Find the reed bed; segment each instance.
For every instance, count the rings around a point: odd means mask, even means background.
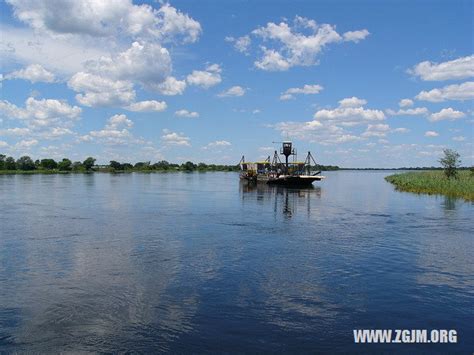
[[[467,170],[458,171],[458,177],[449,179],[446,177],[443,171],[434,171],[412,172],[390,175],[384,178],[385,180],[395,185],[397,190],[417,193],[436,194],[441,194],[449,196],[463,198],[468,201],[474,201],[474,177],[473,173]]]

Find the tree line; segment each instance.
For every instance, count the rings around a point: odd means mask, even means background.
[[[95,171],[106,172],[121,172],[144,171],[239,171],[239,165],[225,165],[200,163],[196,164],[190,161],[180,164],[171,163],[165,160],[154,163],[149,161],[133,163],[122,163],[112,160],[109,164],[103,165],[96,165],[96,158],[89,157],[83,161],[77,161],[73,162],[69,159],[65,158],[59,161],[52,159],[33,160],[30,156],[23,156],[16,160],[13,157],[0,154],[0,170],[15,171],[48,171],[52,172],[56,171],[65,172],[91,172]]]

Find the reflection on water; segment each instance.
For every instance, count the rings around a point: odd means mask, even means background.
[[[466,351],[472,348],[474,279],[472,226],[473,208],[471,204],[440,197],[397,193],[383,178],[384,172],[327,172],[328,179],[308,189],[289,189],[276,186],[242,184],[235,173],[189,174],[125,174],[0,176],[0,351],[49,352],[53,351],[142,352],[243,352],[392,351],[393,347],[381,344],[362,347],[353,345],[352,328],[458,329],[460,344],[442,348],[448,351]],[[399,348],[408,352],[441,350],[437,347],[404,345]]]
[[[309,214],[311,210],[311,200],[317,198],[321,198],[321,188],[313,186],[302,188],[289,188],[273,185],[268,185],[264,183],[260,183],[241,181],[240,184],[240,188],[243,204],[243,208],[245,208],[246,199],[252,203],[255,199],[258,201],[269,200],[273,205],[274,214],[281,213],[286,217],[289,218],[300,209],[304,209]]]

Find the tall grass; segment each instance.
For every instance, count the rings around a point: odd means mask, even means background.
[[[448,179],[442,171],[407,172],[407,173],[396,174],[385,177],[387,181],[395,185],[397,190],[419,193],[436,194],[441,194],[455,197],[464,198],[465,200],[474,201],[474,175],[469,171],[464,170],[462,171],[458,171],[458,179]]]

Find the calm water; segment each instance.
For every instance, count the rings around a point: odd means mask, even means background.
[[[474,241],[472,224],[474,205],[459,200],[396,192],[383,178],[388,172],[342,172],[326,172],[327,180],[306,191],[263,186],[251,188],[240,184],[236,173],[0,176],[0,350],[41,352],[54,351],[235,352],[398,351],[453,351],[472,352],[474,348]],[[423,329],[457,329],[458,345],[354,345],[352,332],[354,328]]]

